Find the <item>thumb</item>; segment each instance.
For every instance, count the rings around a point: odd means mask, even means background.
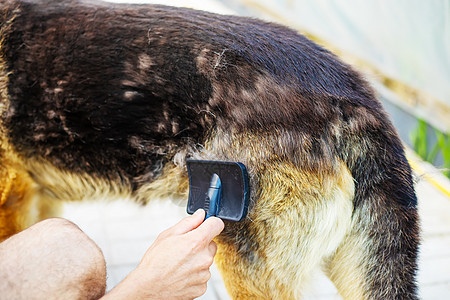
[[[224,227],[224,223],[220,218],[214,217],[210,217],[201,224],[193,232],[192,230],[190,234],[194,234],[202,236],[205,240],[209,242],[215,237],[223,231]]]
[[[199,226],[201,225],[205,218],[205,211],[202,209],[198,209],[193,215],[185,217],[175,225],[172,228],[172,232],[176,234],[182,234],[186,233],[195,229]]]

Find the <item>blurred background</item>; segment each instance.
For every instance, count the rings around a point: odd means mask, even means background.
[[[110,1],[115,2],[155,3],[194,8],[224,14],[244,15],[284,24],[302,33],[336,54],[362,72],[375,88],[407,147],[407,154],[416,176],[420,215],[422,222],[422,244],[418,279],[422,299],[450,299],[450,180],[450,77],[450,0],[400,0],[396,1],[380,0],[359,1],[355,0],[207,0]],[[184,204],[174,203],[169,200],[155,200],[145,207],[140,207],[126,199],[111,202],[105,201],[90,203],[66,203],[64,216],[76,223],[98,243],[104,252],[107,261],[109,289],[122,280],[139,262],[146,249],[161,231],[172,225],[186,215]],[[316,279],[305,295],[305,299],[341,299],[333,285],[318,269]],[[213,267],[213,277],[203,299],[229,299],[218,272]]]

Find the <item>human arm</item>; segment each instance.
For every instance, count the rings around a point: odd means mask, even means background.
[[[206,284],[210,277],[209,268],[212,264],[218,246],[211,240],[223,230],[224,224],[219,218],[211,217],[204,221],[205,214],[204,210],[198,210],[194,215],[186,217],[174,226],[161,233],[145,254],[137,268],[133,271],[117,286],[101,299],[192,299],[200,296],[206,292]]]

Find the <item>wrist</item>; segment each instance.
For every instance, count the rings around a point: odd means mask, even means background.
[[[116,300],[127,299],[137,299],[135,300],[144,299],[154,299],[150,295],[146,295],[146,291],[152,290],[152,287],[142,282],[142,278],[139,274],[139,270],[135,269],[124,279],[116,286],[103,297],[102,296],[101,300],[107,300],[112,299]]]

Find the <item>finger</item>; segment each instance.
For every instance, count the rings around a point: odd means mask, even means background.
[[[203,209],[199,209],[192,215],[184,218],[175,225],[173,226],[171,231],[176,234],[182,234],[186,233],[195,229],[201,225],[205,217],[205,212]]]
[[[211,273],[209,269],[207,269],[201,272],[199,272],[198,277],[200,281],[200,283],[207,283],[211,278]]]
[[[217,251],[217,244],[213,241],[212,240],[208,247],[209,253],[211,255],[214,257]]]
[[[203,269],[192,274],[190,274],[189,279],[189,284],[196,286],[205,284],[209,281],[211,277],[211,273],[208,267],[207,269]]]
[[[198,235],[205,241],[209,244],[212,240],[216,236],[221,233],[224,228],[224,224],[222,220],[220,218],[214,217],[210,217],[207,219],[199,226],[195,230],[191,231],[192,233]]]
[[[185,298],[188,299],[195,299],[200,297],[206,293],[207,289],[207,284],[206,283],[195,285],[193,285],[186,288],[185,293],[187,297]]]

